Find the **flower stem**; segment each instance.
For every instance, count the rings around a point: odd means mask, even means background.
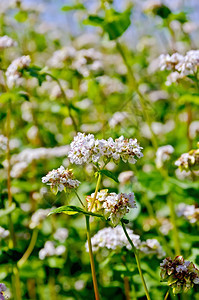
[[[83,203],[76,190],[74,188],[74,191],[79,201],[84,208],[85,208],[85,205]]]
[[[89,211],[92,211],[92,209],[94,205],[96,199],[100,184],[102,176],[101,177],[101,173],[99,173],[96,187],[93,200],[90,207]]]
[[[127,238],[131,246],[135,256],[138,269],[142,282],[145,292],[146,296],[148,300],[151,300],[147,287],[145,281],[141,268],[139,256],[139,252],[136,249],[128,234],[124,224],[122,220],[121,221],[122,227]]]
[[[174,242],[175,254],[176,256],[180,255],[181,251],[180,247],[180,243],[178,230],[176,222],[176,216],[175,212],[174,203],[171,197],[168,194],[167,201],[168,205],[170,210],[171,222],[173,226],[173,238]]]
[[[99,300],[100,298],[99,294],[97,281],[95,269],[94,259],[92,249],[91,239],[90,232],[90,226],[89,221],[90,217],[88,216],[86,216],[86,222],[87,232],[87,236],[89,252],[91,268],[92,277],[93,281],[95,297],[96,300]]]
[[[29,245],[26,251],[22,257],[18,262],[18,267],[21,267],[27,260],[31,254],[33,250],[37,240],[38,233],[38,229],[35,229],[33,232],[31,240]]]
[[[168,300],[167,299],[169,295],[169,290],[168,290],[164,298],[164,300]]]

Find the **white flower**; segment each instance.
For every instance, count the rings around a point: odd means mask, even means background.
[[[9,87],[13,87],[15,85],[19,86],[22,82],[22,75],[21,71],[29,66],[31,62],[30,56],[28,54],[27,56],[23,56],[16,59],[10,64],[6,72],[7,82],[7,83]]]
[[[9,236],[9,231],[0,226],[0,240],[5,238]]]
[[[121,124],[124,120],[128,118],[128,113],[126,112],[121,112],[117,111],[119,112],[115,112],[109,121],[109,125],[111,128],[115,128],[118,124]]]
[[[175,165],[179,167],[181,171],[186,170],[184,171],[196,170],[194,171],[199,171],[199,149],[196,149],[192,150],[187,153],[182,154],[175,163]]]
[[[7,147],[7,137],[3,136],[5,135],[0,135],[0,151],[6,151]]]
[[[71,163],[80,164],[89,163],[91,162],[96,163],[100,160],[112,159],[111,158],[115,161],[117,161],[121,158],[124,162],[135,163],[136,161],[135,157],[139,158],[143,156],[142,151],[141,153],[142,147],[138,146],[137,139],[126,139],[122,136],[114,141],[111,137],[107,140],[101,139],[103,140],[95,140],[94,135],[90,134],[86,135],[85,133],[78,133],[74,138],[74,139],[70,146],[70,150],[68,156],[71,162]]]
[[[54,238],[59,241],[62,242],[63,242],[67,239],[68,235],[68,229],[64,228],[58,228],[54,235]]]
[[[114,228],[109,227],[101,230],[94,236],[91,238],[92,248],[94,252],[96,252],[103,248],[106,248],[110,250],[120,251],[123,247],[126,247],[130,251],[132,247],[127,239],[125,234],[121,226],[118,226]],[[135,247],[138,248],[140,244],[140,239],[139,235],[134,234],[133,232],[134,231],[127,228],[127,232]],[[88,252],[88,243],[86,243],[86,248]]]
[[[51,186],[51,190],[55,193],[57,193],[57,191],[63,191],[63,190],[76,188],[78,187],[80,183],[78,180],[74,180],[72,170],[66,169],[62,166],[56,170],[54,169],[47,174],[46,176],[42,177],[42,182],[45,183],[46,183]]]
[[[125,214],[129,212],[129,208],[136,208],[136,203],[134,199],[134,193],[128,193],[130,194],[122,193],[118,194],[114,193],[108,193],[108,190],[102,190],[97,193],[97,194],[95,202],[92,208],[92,212],[99,212],[103,214],[105,218],[110,219],[111,223],[115,226],[119,224],[120,220],[125,216]],[[90,209],[94,199],[94,193],[90,195],[92,196],[87,196],[86,201],[87,199],[88,205],[88,209]]]
[[[11,38],[6,35],[1,37],[0,38],[0,50],[3,49],[9,48],[15,46],[17,46],[17,42],[15,41]]]
[[[118,177],[118,181],[122,184],[127,184],[125,183],[130,182],[134,175],[133,171],[129,170],[130,171],[125,171],[120,173]]]
[[[66,249],[66,247],[62,245],[61,245],[57,247],[55,247],[53,242],[51,241],[47,241],[44,246],[44,248],[42,248],[39,252],[39,257],[42,261],[43,260],[47,257],[48,257],[55,256],[53,255],[59,256],[65,253]]]
[[[40,209],[38,210],[32,215],[31,220],[29,227],[32,229],[33,229],[41,224],[42,221],[47,217],[51,210],[52,209]]]
[[[52,57],[49,59],[48,64],[50,66],[56,68],[62,68],[64,66],[64,62],[68,60],[69,59],[73,59],[76,54],[76,50],[72,46],[68,46],[54,52]]]
[[[159,58],[159,64],[160,70],[166,70],[164,69],[171,70],[175,70],[176,65],[177,65],[182,61],[184,57],[178,53],[174,53],[174,54],[170,56],[169,54],[161,54]]]
[[[159,168],[163,167],[165,161],[169,160],[171,155],[174,151],[174,148],[170,145],[164,145],[166,146],[159,147],[156,153],[156,164],[157,168]]]
[[[195,205],[187,205],[184,203],[180,203],[177,208],[177,214],[178,216],[182,216],[191,223],[195,223],[199,222],[199,208],[195,207]]]
[[[145,254],[150,255],[155,255],[153,254],[157,255],[158,258],[163,258],[161,257],[165,256],[165,253],[162,248],[159,242],[155,239],[147,239],[146,241],[142,242],[139,248],[139,250]]]

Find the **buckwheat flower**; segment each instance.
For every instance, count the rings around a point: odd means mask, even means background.
[[[189,171],[193,170],[198,171],[199,169],[199,149],[195,149],[197,150],[192,150],[187,153],[182,154],[179,159],[175,162],[175,165],[178,166],[181,171],[186,170],[184,171]]]
[[[0,135],[0,152],[3,151],[1,152],[5,152],[7,148],[7,137],[3,136],[5,135]]]
[[[15,46],[17,46],[17,42],[15,41],[11,38],[6,35],[1,37],[0,38],[0,50],[3,49],[9,48]]]
[[[47,174],[46,176],[42,177],[42,181],[43,183],[47,183],[48,186],[49,184],[53,193],[57,194],[58,191],[62,192],[63,190],[66,191],[66,189],[74,189],[78,187],[80,183],[78,180],[73,179],[74,176],[71,169],[66,169],[62,166],[56,170],[54,169]]]
[[[61,242],[65,242],[66,238],[67,239],[69,232],[68,234],[68,229],[64,228],[58,228],[55,233],[54,235],[54,239],[55,239]]]
[[[130,208],[136,208],[136,203],[134,197],[134,193],[128,193],[130,194],[122,193],[118,194],[114,193],[108,193],[108,190],[102,190],[97,193],[97,194],[95,202],[92,208],[92,212],[95,212],[103,214],[105,218],[110,220],[113,226],[114,226],[118,225],[121,219],[128,213]],[[94,193],[90,195],[92,196],[87,196],[88,210],[91,206],[93,202],[94,197]]]
[[[140,247],[139,245],[139,250],[143,253],[149,255],[157,255],[158,258],[163,258],[161,257],[165,256],[165,253],[162,248],[159,242],[155,239],[148,239],[145,241],[141,242]]]
[[[175,53],[170,56],[169,54],[161,54],[159,58],[159,64],[160,70],[173,70],[177,69],[175,68],[184,58],[183,56],[178,53]]]
[[[6,284],[0,283],[0,300],[5,300],[4,293],[7,289],[5,285]]]
[[[194,205],[187,205],[184,203],[180,203],[177,208],[177,214],[180,218],[182,216],[192,224],[194,223],[198,223],[199,221],[199,208],[198,208]]]
[[[90,134],[86,135],[85,133],[78,133],[74,138],[74,139],[70,146],[70,150],[68,156],[71,163],[79,164],[90,163],[90,162],[95,163],[99,162],[100,160],[105,162],[112,159],[117,162],[121,158],[124,162],[135,163],[136,161],[135,157],[140,158],[144,155],[141,153],[142,147],[138,146],[137,139],[126,139],[122,136],[114,141],[111,137],[107,140],[102,139],[100,140],[94,138],[94,135]]]
[[[128,114],[127,112],[116,112],[116,114],[115,112],[109,121],[109,125],[111,128],[115,128],[118,124],[121,124],[126,118],[127,120]]]
[[[198,136],[199,138],[199,121],[194,121],[190,124],[189,129],[189,134],[192,139],[193,139]]]
[[[27,56],[23,56],[16,59],[10,64],[6,72],[7,82],[7,83],[9,87],[13,87],[14,85],[19,86],[22,82],[21,78],[22,76],[22,70],[27,68],[30,65],[31,61],[30,57],[28,54]]]
[[[164,162],[169,160],[171,155],[174,151],[174,148],[170,145],[164,145],[166,146],[159,147],[156,153],[156,160],[155,160],[157,168],[159,168],[163,167],[164,163]]]
[[[48,65],[54,68],[62,68],[64,66],[64,62],[65,62],[74,58],[76,54],[76,50],[72,46],[68,46],[54,52],[52,56],[48,61]]]
[[[110,250],[119,251],[123,248],[125,247],[126,249],[131,250],[132,248],[124,233],[124,232],[121,226],[118,226],[114,228],[109,227],[98,231],[97,234],[92,237],[91,240],[93,252],[97,252],[104,248],[106,248]],[[127,232],[135,247],[138,248],[140,244],[140,236],[133,233],[133,230],[127,228]],[[88,253],[88,243],[86,243],[86,249]]]
[[[173,293],[176,294],[183,292],[187,292],[190,288],[194,287],[195,284],[199,284],[199,271],[192,262],[184,260],[185,259],[181,256],[177,256],[173,261],[170,257],[164,259],[162,263],[160,264],[161,272],[160,274],[161,276],[162,281],[167,282],[168,285],[173,289]]]
[[[9,231],[0,226],[0,240],[5,238],[9,236]]]
[[[31,221],[29,226],[32,230],[33,229],[39,226],[42,222],[48,215],[50,213],[51,209],[40,209],[36,211],[31,217]]]
[[[43,260],[47,257],[55,256],[59,256],[65,253],[66,249],[65,246],[61,245],[57,247],[55,247],[54,243],[51,241],[47,241],[44,246],[44,248],[42,248],[39,252],[39,257],[42,261]]]
[[[165,85],[169,86],[176,82],[180,81],[178,80],[182,78],[181,74],[176,71],[174,72],[173,72],[169,75],[167,77],[167,81],[166,79]]]
[[[130,182],[134,176],[134,175],[133,171],[129,170],[130,171],[125,171],[120,173],[118,177],[118,181],[121,182],[119,183],[123,185]]]
[[[194,74],[196,72],[199,65],[199,50],[189,50],[184,57],[176,66],[176,70],[181,73],[182,76],[186,76],[190,74]]]

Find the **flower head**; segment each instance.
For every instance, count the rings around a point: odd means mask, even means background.
[[[30,57],[28,54],[27,56],[23,56],[16,59],[10,64],[6,72],[7,82],[9,87],[13,87],[16,84],[18,86],[21,84],[22,80],[21,81],[22,74],[22,70],[27,68],[30,65],[31,61]]]
[[[42,182],[49,184],[53,193],[57,194],[58,191],[66,191],[66,189],[71,189],[76,188],[79,186],[80,182],[77,180],[73,179],[74,176],[73,175],[72,170],[66,169],[62,166],[61,166],[56,170],[54,169],[47,174],[46,176],[42,177]]]
[[[156,164],[157,168],[161,168],[164,164],[165,161],[169,160],[169,159],[171,155],[174,151],[174,148],[170,145],[166,145],[161,147],[160,146],[157,150],[156,155]]]
[[[198,171],[199,169],[199,149],[194,149],[196,150],[192,150],[187,153],[182,154],[180,158],[175,162],[175,165],[179,167],[181,171],[185,170],[186,171],[194,170]]]
[[[5,300],[4,293],[5,292],[7,288],[6,288],[5,284],[1,283],[0,284],[0,300]]]
[[[1,37],[0,38],[0,50],[3,49],[9,48],[15,46],[17,46],[17,42],[15,41],[11,38],[6,35]]]
[[[188,261],[185,261],[183,257],[182,256],[178,256],[173,260],[169,257],[164,259],[162,263],[160,264],[161,272],[161,278],[162,280],[167,282],[169,286],[173,289],[173,293],[176,294],[183,292],[186,292],[192,287],[196,284],[199,284],[199,271],[192,262]]]
[[[134,193],[128,193],[130,194],[122,193],[118,194],[114,193],[108,193],[108,190],[102,190],[97,193],[95,202],[93,206],[91,211],[94,212],[102,213],[106,219],[109,219],[113,225],[114,226],[118,225],[120,221],[125,215],[127,213],[128,213],[130,208],[134,208],[136,207],[136,203],[134,199]],[[90,209],[92,204],[94,200],[94,193],[90,195],[92,196],[87,196],[88,209]]]
[[[141,153],[142,147],[138,146],[137,139],[126,139],[122,136],[114,141],[111,137],[107,140],[101,139],[102,140],[95,139],[93,134],[78,133],[74,138],[74,139],[70,146],[70,150],[68,156],[72,164],[73,163],[78,164],[91,163],[89,162],[96,163],[101,160],[105,162],[106,161],[112,159],[117,162],[121,158],[124,162],[135,163],[136,161],[135,157],[140,158],[144,155]]]
[[[122,226],[118,226],[114,228],[108,227],[103,229],[97,232],[98,233],[91,238],[92,248],[94,252],[98,252],[101,248],[106,248],[110,250],[119,251],[124,247],[128,249],[129,251],[132,248],[123,231]],[[134,234],[132,229],[127,228],[127,232],[133,243],[136,248],[138,248],[140,244],[140,239],[139,235]],[[88,252],[88,244],[86,244],[86,248]]]

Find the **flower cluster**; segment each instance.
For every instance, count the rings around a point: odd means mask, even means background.
[[[108,227],[98,231],[96,235],[95,235],[91,238],[92,248],[94,252],[96,252],[103,248],[106,248],[111,250],[118,251],[122,249],[124,247],[128,249],[129,251],[132,248],[121,226],[118,226],[114,228]],[[126,228],[127,232],[135,247],[138,248],[140,244],[140,236],[133,233],[133,230]],[[88,243],[86,243],[86,248],[88,252]]]
[[[124,120],[128,118],[128,113],[126,112],[121,112],[117,111],[119,112],[115,112],[109,121],[109,125],[111,128],[115,128],[118,124],[121,124]]]
[[[126,249],[131,250],[132,248],[121,226],[118,226],[114,228],[109,227],[101,230],[95,235],[91,238],[92,248],[94,252],[98,252],[101,249],[105,248],[118,252],[123,248],[125,247]],[[162,258],[165,254],[165,253],[162,248],[158,241],[155,239],[148,239],[145,241],[141,242],[140,240],[140,236],[132,232],[134,231],[128,228],[127,227],[127,232],[136,249],[137,249],[144,255],[157,255],[158,258]],[[88,243],[86,243],[86,248],[88,252]]]
[[[47,174],[46,176],[42,177],[42,182],[49,184],[53,193],[57,194],[58,191],[66,191],[66,189],[73,189],[78,187],[80,183],[78,180],[73,179],[73,177],[74,177],[71,169],[66,169],[62,166],[61,166],[56,170],[54,169]]]
[[[161,70],[172,70],[173,72],[168,76],[166,84],[169,85],[174,82],[178,81],[178,80],[187,76],[187,75],[191,75],[196,73],[198,69],[199,65],[199,50],[192,50],[187,52],[185,56],[180,55],[179,53],[175,53],[170,56],[170,55],[166,54],[166,55],[162,54],[159,58],[159,65]]]
[[[31,220],[29,227],[32,229],[33,229],[40,225],[45,218],[47,217],[51,210],[52,209],[40,209],[38,210],[32,215]]]
[[[65,145],[67,146],[62,146],[51,148],[44,148],[44,147],[32,149],[33,148],[27,148],[22,151],[18,154],[14,154],[11,158],[11,163],[12,167],[11,172],[11,177],[16,178],[20,177],[23,173],[33,161],[35,161],[43,159],[49,159],[53,157],[63,157],[67,155],[69,148],[69,146]]]
[[[108,193],[108,192],[107,188],[106,190],[102,190],[97,193],[96,198],[94,203],[93,205],[94,197],[94,193],[89,196],[88,195],[86,199],[88,204],[88,209],[89,211],[91,207],[93,204],[92,210],[90,211],[95,212],[102,213],[106,219],[110,219],[111,222],[115,227],[125,215],[125,214],[129,212],[129,208],[135,208],[136,204],[134,198],[134,193],[128,193],[130,194],[122,193],[118,194],[114,193]]]
[[[194,170],[198,171],[199,169],[199,149],[194,149],[196,150],[192,150],[187,153],[182,154],[179,159],[175,162],[175,165],[179,167],[181,171],[185,170],[186,171]]]
[[[3,136],[5,135],[0,135],[0,153],[2,151],[6,151],[7,147],[7,137]]]
[[[51,241],[47,241],[44,246],[44,248],[42,248],[39,252],[39,257],[42,261],[43,260],[47,257],[54,256],[59,256],[65,253],[66,249],[67,248],[63,245],[59,245],[58,247],[55,247],[53,242]]]
[[[6,284],[0,283],[0,300],[5,300],[4,293],[7,289],[5,285]]]
[[[174,148],[170,145],[167,145],[160,147],[157,149],[156,156],[156,164],[157,168],[159,168],[163,167],[165,161],[169,160],[171,155],[174,151]]]
[[[23,79],[21,78],[22,76],[22,70],[27,68],[30,65],[31,61],[30,57],[28,54],[27,56],[23,56],[16,59],[10,64],[6,72],[7,82],[7,83],[9,87],[13,87],[16,83],[16,86],[18,86],[22,83]]]
[[[178,256],[173,260],[169,257],[164,259],[162,263],[160,264],[161,272],[161,280],[167,282],[169,286],[173,289],[173,293],[176,294],[183,292],[186,292],[196,284],[199,284],[199,271],[192,262],[188,261],[187,260],[186,262],[182,256]]]
[[[139,249],[141,252],[150,256],[151,255],[157,255],[158,258],[162,258],[165,254],[165,253],[162,248],[159,242],[155,239],[148,239],[145,241],[141,242]]]
[[[59,241],[60,242],[65,242],[66,238],[67,239],[69,232],[68,234],[68,229],[64,228],[58,228],[54,234],[54,239]]]
[[[9,231],[0,226],[0,240],[9,236]]]
[[[198,223],[199,221],[199,208],[198,208],[194,205],[187,205],[184,203],[180,203],[177,208],[177,214],[178,216],[182,216],[191,223]]]
[[[0,50],[3,49],[9,48],[15,46],[17,46],[17,42],[15,41],[11,38],[6,35],[1,37],[0,38]]]
[[[101,139],[102,140],[95,139],[93,134],[78,133],[74,138],[74,139],[70,146],[70,150],[68,156],[71,162],[80,165],[86,163],[92,162],[93,163],[97,163],[101,159],[106,162],[112,159],[117,162],[121,158],[124,162],[135,163],[136,161],[135,157],[139,158],[143,156],[142,151],[141,153],[142,147],[138,146],[137,139],[126,139],[122,136],[114,141],[111,137],[107,140]]]

